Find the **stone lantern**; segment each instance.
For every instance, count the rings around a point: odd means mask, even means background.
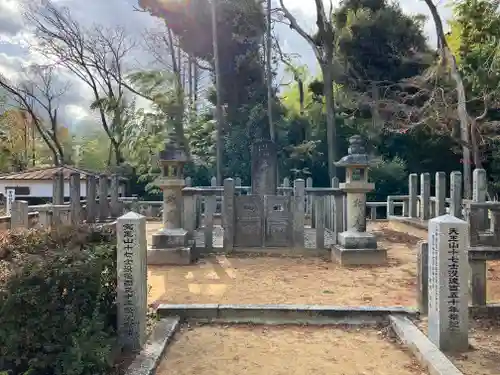
[[[179,145],[175,131],[169,133],[169,139],[165,145],[164,149],[159,153],[159,162],[161,169],[161,176],[154,182],[163,192],[163,228],[158,232],[152,235],[152,245],[148,252],[148,264],[188,264],[192,262],[193,247],[192,234],[182,228],[182,190],[185,186],[183,174],[183,168],[188,159],[186,154],[182,147]]]
[[[334,164],[339,167],[345,167],[346,171],[346,176],[345,183],[341,183],[340,187],[346,194],[346,222],[347,226],[345,231],[338,234],[338,239],[337,243],[332,250],[332,257],[344,265],[382,264],[386,262],[386,249],[377,249],[377,244],[376,237],[371,233],[366,232],[366,193],[375,189],[375,184],[368,182],[368,170],[371,164],[371,161],[365,150],[362,139],[358,134],[349,138],[349,145],[348,154]]]

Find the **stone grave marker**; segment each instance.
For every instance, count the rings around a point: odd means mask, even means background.
[[[469,276],[468,257],[466,249],[468,234],[468,223],[451,215],[444,215],[429,220],[428,231],[429,235],[428,242],[429,251],[428,260],[428,337],[441,351],[464,351],[468,349],[468,280]]]
[[[147,305],[147,255],[146,232],[146,218],[139,214],[130,212],[117,219],[117,266],[118,270],[117,295],[118,319],[118,330],[120,341],[124,348],[136,351],[141,349],[146,339]]]

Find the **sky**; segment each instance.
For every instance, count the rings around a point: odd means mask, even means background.
[[[29,26],[23,21],[22,10],[22,1],[38,1],[36,0],[0,0],[0,74],[15,81],[19,76],[20,69],[31,64],[42,64],[46,62],[44,57],[34,52],[29,47],[34,38]],[[137,5],[136,0],[52,0],[57,5],[64,6],[68,8],[75,19],[83,25],[90,27],[94,24],[99,24],[110,28],[118,26],[125,27],[127,34],[139,40],[147,29],[159,27],[160,21],[146,13],[136,12],[133,7]],[[94,115],[88,109],[91,99],[91,93],[85,85],[73,76],[61,70],[57,77],[60,83],[69,83],[70,87],[61,100],[60,109],[63,124],[71,128],[95,122]],[[292,52],[301,55],[301,63],[307,64],[311,70],[316,71],[315,58],[308,44],[292,30],[285,26],[278,29],[279,38],[284,52]],[[315,13],[314,0],[285,0],[285,4],[307,32],[315,29]],[[400,0],[401,6],[406,13],[430,15],[428,10],[423,0]],[[146,67],[151,62],[151,58],[144,49],[137,48],[131,58],[137,66]],[[428,21],[425,27],[425,33],[431,45],[435,47],[435,34],[432,23]],[[444,0],[440,0],[438,5],[442,17],[445,21],[451,17],[451,10],[444,5]],[[139,106],[148,104],[142,102],[138,102]],[[333,0],[335,5],[339,0]]]

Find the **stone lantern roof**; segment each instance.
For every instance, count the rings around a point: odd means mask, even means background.
[[[339,167],[367,167],[371,165],[372,161],[368,154],[366,153],[363,140],[360,135],[355,135],[349,138],[349,142],[348,155],[344,156],[337,162],[334,164]]]
[[[184,163],[188,161],[187,155],[183,148],[179,144],[177,134],[174,128],[169,133],[163,150],[159,152],[159,157],[160,161],[168,161]]]

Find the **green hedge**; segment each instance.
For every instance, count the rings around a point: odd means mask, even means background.
[[[82,227],[76,229],[62,228],[56,232],[31,231],[24,233],[9,233],[0,238],[0,271],[2,275],[0,287],[0,370],[8,374],[51,375],[90,375],[109,374],[117,348],[116,333],[116,242],[112,231],[104,229],[98,230]]]

